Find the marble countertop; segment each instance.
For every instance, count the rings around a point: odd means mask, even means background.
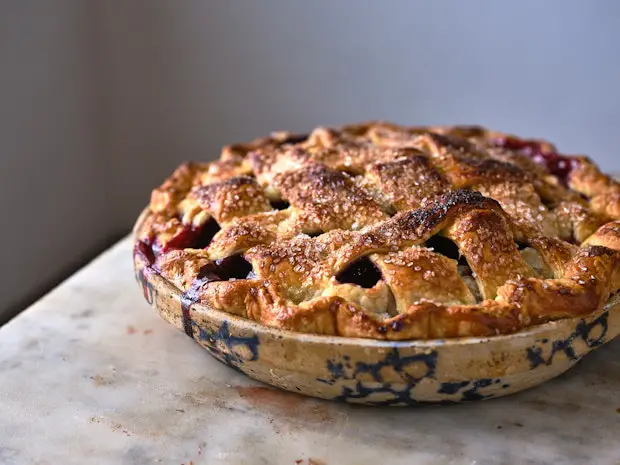
[[[354,465],[374,464],[536,464],[541,463],[620,464],[620,338],[589,356],[568,373],[543,386],[505,398],[454,406],[385,409],[332,403],[281,392],[255,382],[216,361],[205,350],[160,318],[145,302],[133,276],[129,239],[123,240],[0,330],[0,465],[31,464],[185,464]]]

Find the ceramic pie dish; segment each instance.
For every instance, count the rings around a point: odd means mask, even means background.
[[[561,155],[550,142],[523,139],[477,127],[404,127],[386,123],[365,123],[336,129],[318,128],[304,137],[281,132],[249,143],[225,147],[218,162],[184,164],[157,189],[134,227],[134,264],[145,298],[165,319],[197,341],[216,358],[258,380],[291,391],[322,398],[377,405],[409,405],[425,402],[454,402],[502,396],[542,383],[567,370],[586,354],[614,338],[620,331],[620,221],[620,186],[586,158]]]

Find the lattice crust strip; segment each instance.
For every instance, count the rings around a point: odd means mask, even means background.
[[[385,123],[367,123],[338,129],[318,128],[306,137],[282,133],[248,143],[225,147],[220,160],[209,164],[184,163],[151,195],[150,212],[140,229],[136,258],[209,307],[254,319],[264,324],[304,332],[385,339],[439,338],[509,333],[540,322],[596,312],[620,286],[620,186],[586,158],[562,156],[550,142],[522,139],[476,127],[403,127]]]

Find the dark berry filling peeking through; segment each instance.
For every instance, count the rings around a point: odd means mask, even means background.
[[[252,265],[240,255],[235,255],[219,259],[204,266],[200,270],[197,279],[205,283],[216,281],[225,281],[233,279],[246,279],[249,275],[253,275]]]
[[[189,289],[181,295],[181,303],[183,315],[183,324],[186,334],[193,338],[193,332],[191,324],[190,309],[191,305],[199,301],[202,289],[206,284],[216,281],[227,281],[231,279],[238,279],[253,278],[254,274],[251,264],[244,259],[241,255],[235,255],[217,260],[202,267]]]
[[[570,172],[577,166],[578,161],[571,157],[564,156],[555,152],[545,151],[540,142],[536,141],[521,139],[514,137],[505,137],[494,140],[494,144],[499,147],[514,151],[518,151],[523,154],[528,156],[536,163],[546,167],[550,174],[555,176],[565,185],[567,185]]]
[[[348,265],[346,268],[336,275],[336,279],[341,283],[349,283],[358,285],[364,288],[373,288],[382,277],[381,271],[371,261],[368,257],[363,257]]]
[[[181,230],[168,241],[163,248],[163,252],[174,249],[180,249],[189,247],[196,237],[198,233],[197,229],[189,226],[184,226]]]
[[[309,134],[292,134],[282,141],[282,144],[296,144],[301,143],[307,140],[309,136]]]
[[[461,256],[458,246],[451,240],[442,236],[436,235],[429,238],[426,242],[426,246],[433,249],[433,251],[452,259],[459,260]]]
[[[270,201],[270,203],[273,209],[278,210],[283,210],[289,208],[290,204],[290,203],[285,200],[273,200],[275,201]]]
[[[134,255],[140,256],[142,260],[146,262],[148,266],[152,266],[155,261],[155,254],[151,245],[143,241],[138,241],[134,247]]]
[[[218,223],[212,218],[203,225],[198,227],[186,226],[169,241],[168,241],[163,249],[163,252],[176,249],[192,248],[196,249],[201,248],[206,248],[210,243],[215,235],[220,229]]]
[[[213,239],[213,238],[221,229],[218,223],[211,217],[200,229],[200,231],[197,236],[195,244],[192,248],[199,248],[203,249],[208,247]]]

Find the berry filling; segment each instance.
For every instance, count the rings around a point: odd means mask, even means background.
[[[285,139],[280,143],[285,144],[296,144],[304,142],[308,139],[309,135],[310,134],[291,134]]]
[[[155,254],[153,250],[152,245],[144,241],[138,241],[134,247],[134,255],[138,256],[147,263],[147,266],[152,266],[155,262]]]
[[[163,246],[158,240],[153,241],[151,240],[138,241],[134,248],[134,254],[141,256],[151,267],[155,262],[156,258],[159,254],[178,249],[191,248],[197,249],[202,248],[207,248],[216,234],[221,229],[215,219],[211,219],[203,225],[199,227],[185,226]]]
[[[203,285],[211,282],[222,281],[228,281],[232,279],[243,279],[254,277],[252,265],[240,255],[234,255],[232,256],[223,258],[207,264],[200,269],[198,274],[191,287],[185,294],[197,294]]]
[[[205,282],[220,281],[227,281],[233,279],[246,279],[249,275],[253,276],[253,272],[252,265],[241,255],[234,255],[220,259],[219,259],[202,267],[198,275],[197,279]]]
[[[364,288],[373,288],[382,277],[380,270],[372,263],[368,257],[363,257],[349,264],[346,268],[336,275],[336,279],[341,283],[348,283],[357,285]]]
[[[447,257],[456,260],[460,260],[461,256],[458,246],[451,240],[442,236],[436,235],[429,238],[426,242],[426,247],[432,248],[434,252],[438,253]]]
[[[283,210],[289,208],[290,204],[290,203],[285,200],[273,200],[275,201],[270,201],[270,203],[273,209],[278,210]]]
[[[203,225],[199,227],[190,226],[186,226],[166,243],[162,251],[165,252],[170,250],[188,248],[206,248],[220,228],[216,221],[211,219]]]
[[[549,173],[557,177],[564,185],[568,185],[568,178],[571,172],[577,165],[578,161],[571,157],[569,157],[550,151],[544,150],[542,144],[537,141],[521,139],[514,137],[503,137],[493,141],[494,145],[513,151],[517,151],[529,157],[536,163],[545,167]]]
[[[152,250],[156,256],[160,254],[174,250],[187,248],[200,249],[207,248],[213,238],[220,228],[215,220],[211,219],[203,225],[199,227],[190,226],[186,225],[168,241],[163,246],[157,241],[151,245]]]
[[[187,226],[185,226],[176,234],[163,246],[161,251],[165,252],[169,250],[178,249],[188,248],[194,242],[198,235],[200,229]]]
[[[193,337],[193,332],[191,323],[190,306],[200,300],[200,293],[204,285],[217,281],[227,281],[233,279],[250,279],[255,278],[252,265],[240,255],[234,255],[232,256],[217,260],[202,267],[189,289],[181,295],[181,302],[183,318],[183,324],[185,332],[191,337]]]

